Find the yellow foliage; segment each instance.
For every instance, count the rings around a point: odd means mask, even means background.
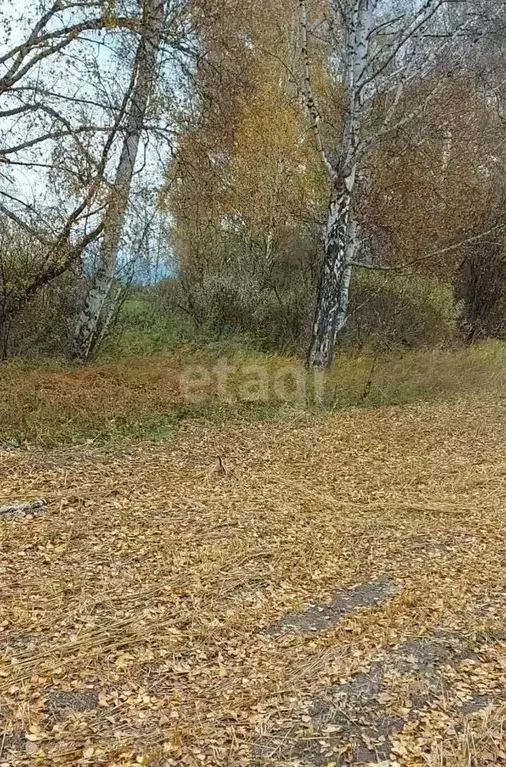
[[[268,237],[280,242],[305,219],[314,218],[326,198],[325,182],[301,108],[295,73],[294,48],[297,32],[297,9],[278,0],[274,3],[254,0],[245,13],[245,3],[228,2],[227,38],[223,41],[223,26],[216,22],[219,27],[216,35],[210,35],[209,45],[218,64],[215,70],[202,73],[199,85],[205,96],[200,105],[202,113],[197,126],[185,131],[179,150],[180,179],[175,186],[170,172],[167,204],[176,219],[176,249],[184,264],[201,263],[219,248],[220,236],[231,227],[239,226],[246,240],[264,241]]]

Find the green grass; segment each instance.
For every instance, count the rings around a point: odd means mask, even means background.
[[[279,355],[258,353],[249,348],[241,349],[236,340],[202,348],[192,345],[181,346],[168,353],[130,356],[98,362],[88,367],[66,366],[47,361],[38,363],[15,360],[0,365],[0,444],[13,447],[28,444],[50,445],[91,441],[105,442],[129,439],[169,440],[182,421],[190,419],[207,420],[220,423],[238,419],[250,421],[283,416],[302,409],[318,412],[356,407],[377,407],[464,397],[504,397],[506,392],[506,343],[491,342],[451,351],[439,349],[389,353],[376,358],[368,354],[338,356],[332,369],[325,377],[323,401],[315,401],[312,375],[308,375],[305,396],[294,399],[275,390],[274,382],[288,367],[305,375],[301,361]],[[181,373],[195,366],[209,378],[191,390],[193,395],[189,400],[181,386]],[[265,396],[259,401],[246,400],[252,375],[251,366],[267,381]],[[230,370],[228,391],[219,388],[215,365],[228,364]]]
[[[230,328],[220,331],[206,324],[197,328],[190,316],[175,306],[164,307],[157,303],[156,294],[148,289],[136,288],[123,304],[117,323],[112,334],[105,342],[100,353],[100,359],[107,360],[120,359],[124,357],[169,352],[188,346],[226,354],[239,351],[260,352],[276,352],[276,347],[265,338],[253,333],[247,334]]]

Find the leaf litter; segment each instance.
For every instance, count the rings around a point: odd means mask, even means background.
[[[506,764],[504,694],[506,687],[506,556],[505,552],[506,450],[506,409],[502,403],[468,401],[353,412],[222,427],[188,423],[172,442],[136,444],[115,449],[92,447],[0,453],[1,503],[44,497],[48,503],[45,514],[0,519],[0,691],[0,765],[167,765],[330,765],[351,764],[480,766]],[[334,598],[375,583],[392,584],[388,592],[310,631],[268,631],[287,617],[332,605]],[[439,658],[420,663],[415,650],[399,668],[400,648],[421,646],[448,645]],[[380,667],[382,683],[360,699],[345,692]],[[396,725],[383,730],[373,725],[380,716]],[[327,714],[320,701],[330,700]]]

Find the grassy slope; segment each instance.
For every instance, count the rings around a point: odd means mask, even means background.
[[[266,401],[251,403],[236,398],[246,377],[245,366],[260,365],[267,373],[271,382],[281,369],[301,363],[285,357],[221,348],[198,349],[191,347],[182,347],[175,351],[144,356],[140,355],[97,363],[86,368],[61,367],[53,363],[37,366],[16,360],[0,366],[0,443],[34,443],[46,445],[126,437],[163,438],[171,435],[175,426],[184,418],[209,418],[220,421],[235,418],[259,419],[285,413],[290,406],[274,394],[271,387]],[[500,397],[506,389],[506,345],[495,342],[456,351],[439,350],[395,353],[374,360],[368,355],[339,358],[326,378],[324,407],[333,409],[406,403],[466,396],[478,392]],[[211,371],[216,362],[225,359],[234,369],[230,397],[224,401],[213,382],[203,392],[204,396],[201,402],[187,402],[180,391],[180,375],[187,365],[200,365]],[[308,406],[313,407],[310,385],[308,391]]]

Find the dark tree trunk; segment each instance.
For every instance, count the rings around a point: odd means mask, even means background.
[[[8,358],[9,335],[11,322],[11,318],[9,314],[7,302],[5,302],[0,307],[0,361],[4,361]]]

